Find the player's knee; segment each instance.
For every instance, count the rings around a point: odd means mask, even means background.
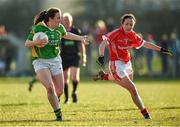
[[[70,83],[65,81],[64,83],[64,87],[70,85],[68,84]]]
[[[129,91],[131,94],[131,95],[136,96],[138,95],[137,89],[135,88],[130,88]]]
[[[57,96],[61,96],[63,94],[63,90],[61,89],[57,90],[56,91]]]
[[[132,85],[127,85],[130,87],[125,87],[130,93],[132,95],[137,95],[138,93],[136,88],[135,85],[131,84]]]
[[[72,83],[74,84],[78,84],[79,82],[79,80],[73,80]]]
[[[51,86],[47,87],[46,86],[47,93],[51,95],[52,94],[54,94],[54,88]]]
[[[80,78],[77,76],[72,76],[72,80],[75,81],[79,81]]]

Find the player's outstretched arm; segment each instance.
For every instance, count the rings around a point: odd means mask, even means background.
[[[89,41],[88,36],[82,36],[74,34],[70,32],[67,32],[67,34],[63,36],[63,38],[71,40],[76,40],[81,42],[85,44],[85,45],[89,44]]]
[[[164,54],[171,56],[173,55],[172,52],[166,49],[152,43],[148,42],[146,42],[143,46],[143,47],[157,51],[162,52]]]

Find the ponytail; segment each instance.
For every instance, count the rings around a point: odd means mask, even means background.
[[[45,20],[47,12],[45,11],[40,12],[37,16],[36,14],[34,21],[34,25],[37,25],[38,23],[43,21],[44,20]]]

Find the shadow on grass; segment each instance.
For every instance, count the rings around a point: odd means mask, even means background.
[[[170,107],[165,107],[159,108],[164,110],[169,109],[180,109],[180,107],[178,106],[174,106]]]
[[[47,123],[51,124],[50,123],[54,124],[55,122],[58,123],[68,123],[77,122],[83,124],[81,123],[94,122],[100,122],[100,124],[106,122],[108,123],[113,121],[114,122],[116,123],[127,122],[127,121],[133,123],[131,124],[136,124],[140,122],[140,121],[144,121],[144,119],[133,119],[132,117],[132,119],[124,117],[125,118],[107,118],[109,119],[105,118],[94,118],[96,119],[91,118],[87,119],[89,118],[75,119],[66,119],[62,121],[48,120],[0,120],[0,124],[3,124],[1,125],[9,123],[12,124],[10,123],[15,124],[25,123],[23,124],[27,123],[29,126],[29,124],[38,123]],[[87,125],[86,123],[85,125]]]
[[[125,108],[127,109],[123,108],[118,108],[112,109],[114,108],[110,109],[87,109],[88,113],[89,111],[96,112],[109,112],[124,111],[128,111],[139,110],[136,108]],[[180,109],[180,106],[171,106],[167,107],[154,107],[153,109],[153,107],[149,109],[151,109],[154,110],[152,109],[157,110],[163,110],[176,109]],[[79,109],[75,110],[68,111],[70,112],[86,112],[84,111],[86,110],[82,109],[77,110]]]
[[[67,121],[68,122],[98,122],[102,123],[107,122],[108,123],[113,121],[114,122],[119,122],[117,123],[126,122],[132,122],[133,123],[135,121],[144,121],[143,117],[142,119],[135,119],[131,118],[133,119],[129,118],[107,118],[109,119],[105,118],[98,118],[92,119],[94,118],[90,119],[86,119],[88,118],[84,119],[75,119]]]
[[[180,106],[168,106],[170,107],[166,106],[168,107],[161,107],[152,108],[150,109],[160,110],[158,109],[163,110],[176,109],[180,109]]]
[[[3,106],[5,107],[8,106],[18,106],[31,105],[41,105],[45,103],[29,103],[23,102],[25,103],[19,103],[5,104],[0,104],[0,106],[4,107]]]
[[[110,112],[123,111],[127,111],[138,110],[135,108],[129,108],[127,109],[108,109],[104,110],[106,109],[101,110],[103,109],[98,110],[96,109],[91,111],[98,112]]]
[[[0,120],[0,122],[1,124],[6,123],[27,123],[25,122],[29,123],[33,122],[31,123],[38,122],[43,122],[41,123],[48,122],[60,122],[62,121],[50,120]],[[65,122],[69,121],[71,120],[62,120]]]
[[[106,113],[119,112],[132,111],[139,110],[136,108],[127,108],[125,109],[121,108],[117,109],[118,108],[114,109],[91,109],[83,110],[85,109],[75,110],[67,111],[63,114],[70,115],[77,115],[77,113],[82,113],[80,112],[86,113],[87,110],[87,112],[98,113],[102,112]],[[178,106],[172,106],[168,107],[153,107],[149,109],[153,110],[167,110],[180,109],[180,107]]]
[[[119,109],[115,108],[117,109],[87,109],[88,113],[89,111],[94,112],[113,112],[122,111],[126,111],[139,110],[135,108]],[[81,110],[72,110],[68,112],[85,112],[85,110],[83,109],[79,109]]]

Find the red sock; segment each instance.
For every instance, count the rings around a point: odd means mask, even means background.
[[[104,80],[109,80],[109,75],[108,74],[104,74],[103,79]]]
[[[141,112],[143,115],[148,113],[147,109],[145,108],[141,110]]]

